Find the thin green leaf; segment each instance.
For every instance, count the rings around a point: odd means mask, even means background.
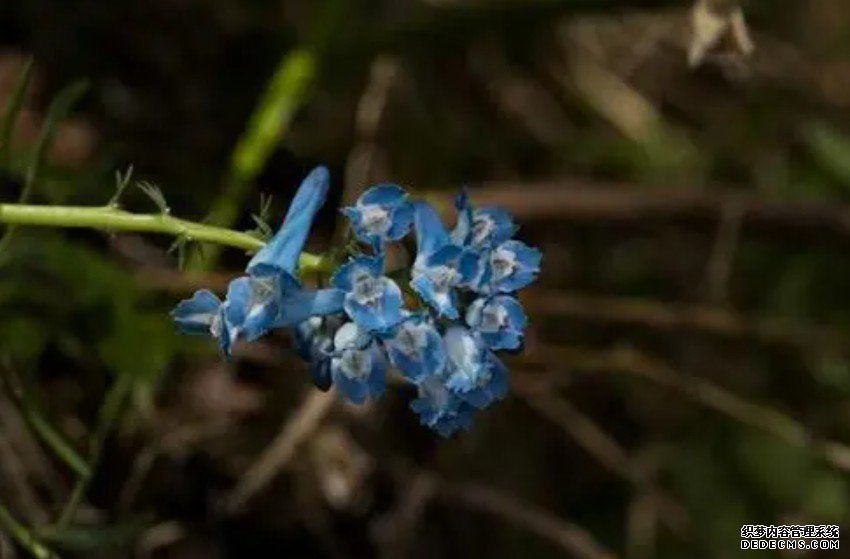
[[[21,196],[20,202],[24,202],[38,181],[45,160],[53,143],[58,126],[67,116],[73,106],[83,95],[89,87],[88,81],[82,80],[73,83],[61,90],[55,97],[49,106],[46,118],[31,162],[27,172],[24,191]]]
[[[146,181],[136,183],[136,185],[157,207],[162,214],[169,214],[170,210],[165,197],[161,189],[156,185]]]
[[[10,156],[11,145],[13,134],[23,107],[23,101],[30,84],[32,76],[33,60],[30,58],[25,64],[23,71],[20,76],[0,122],[0,168],[4,168],[8,167]]]
[[[88,87],[88,83],[84,81],[78,81],[66,87],[58,93],[49,106],[46,118],[31,162],[27,170],[25,184],[19,198],[19,203],[25,203],[28,199],[39,179],[42,167],[45,159],[53,142],[58,125],[67,115],[73,105],[84,93]],[[15,226],[9,226],[6,231],[5,235],[0,242],[0,253],[4,252],[12,241],[15,230]]]
[[[272,229],[264,219],[256,214],[252,214],[251,217],[256,225],[256,229],[250,232],[263,239],[268,240],[272,235]]]
[[[7,508],[0,503],[0,529],[9,535],[25,550],[35,559],[55,559],[56,555],[48,548],[36,538],[30,530],[23,525],[16,521]]]
[[[118,170],[115,171],[115,180],[116,186],[114,194],[107,204],[108,206],[117,207],[119,206],[120,199],[126,189],[130,183],[134,169],[133,165],[129,165],[124,173]]]
[[[850,186],[850,138],[834,127],[823,122],[809,124],[804,130],[804,137],[812,154],[821,166],[830,173],[845,186]]]
[[[61,512],[55,526],[61,529],[67,527],[74,517],[88,489],[93,469],[99,464],[104,444],[108,436],[115,426],[126,401],[133,387],[133,376],[121,372],[107,394],[100,408],[97,425],[89,440],[89,473],[84,476],[78,476],[70,497]]]
[[[292,50],[283,56],[232,155],[228,181],[212,206],[209,216],[209,223],[219,226],[233,226],[251,190],[251,185],[289,128],[298,110],[306,103],[318,73],[318,56],[312,48],[303,47]],[[215,265],[220,247],[210,246],[206,262],[190,261],[189,269],[211,268]]]
[[[72,447],[59,432],[45,417],[40,408],[23,386],[23,384],[11,368],[7,366],[3,376],[3,380],[9,392],[15,399],[19,409],[27,423],[41,441],[47,447],[78,476],[90,476],[90,469],[87,463]]]
[[[189,242],[189,238],[185,236],[178,236],[167,250],[167,254],[172,254],[176,252],[178,261],[178,269],[182,271],[185,266],[187,247]]]
[[[91,552],[98,551],[102,553],[104,549],[122,547],[131,543],[137,539],[139,535],[149,527],[149,523],[142,519],[106,526],[77,526],[65,528],[50,526],[39,529],[37,534],[45,542],[53,545],[59,549],[78,552]]]
[[[287,54],[281,61],[250,121],[247,129],[234,150],[232,161],[233,176],[238,182],[251,182],[260,171],[290,123],[296,111],[301,107],[316,76],[317,65],[314,53],[306,49],[296,49]]]

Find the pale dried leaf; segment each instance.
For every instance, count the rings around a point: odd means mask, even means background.
[[[743,11],[739,5],[726,2],[718,2],[714,0],[696,0],[691,13],[692,34],[688,56],[688,60],[691,67],[698,67],[711,52],[720,49],[722,45],[728,44],[731,51],[740,56],[749,56],[754,50],[755,46],[750,36],[746,23]]]

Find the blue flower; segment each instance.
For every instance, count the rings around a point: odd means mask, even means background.
[[[354,403],[361,404],[370,399],[376,399],[382,395],[385,389],[387,364],[384,354],[376,340],[368,333],[359,328],[355,323],[346,323],[337,330],[334,339],[334,352],[331,361],[331,376],[334,384],[344,396]]]
[[[170,313],[177,325],[179,331],[186,334],[203,335],[209,335],[213,329],[218,328],[216,324],[220,319],[221,300],[209,290],[204,289],[195,292],[191,298],[180,302]]]
[[[268,243],[252,258],[247,267],[248,275],[236,279],[229,284],[227,299],[222,304],[212,293],[201,291],[189,300],[181,303],[172,313],[181,331],[198,332],[207,331],[217,338],[224,354],[229,355],[230,348],[239,335],[243,335],[252,342],[272,328],[295,325],[314,315],[324,315],[342,311],[344,293],[334,289],[314,291],[303,289],[296,275],[299,258],[313,219],[325,201],[329,184],[329,174],[325,167],[317,167],[301,183],[280,229]],[[218,319],[212,311],[219,304]]]
[[[394,281],[383,275],[384,261],[383,256],[360,256],[353,259],[338,269],[331,280],[333,285],[345,293],[344,308],[347,314],[365,331],[380,336],[387,335],[403,319],[402,308],[403,299],[401,291]]]
[[[413,219],[412,205],[408,202],[408,195],[400,186],[389,184],[385,184],[372,187],[361,196],[353,207],[347,207],[342,210],[351,222],[357,238],[363,242],[368,243],[377,251],[381,251],[386,241],[396,241],[404,237],[410,229]]]
[[[504,398],[508,391],[507,370],[502,362],[489,350],[481,339],[468,329],[458,326],[452,326],[445,332],[444,339],[448,360],[448,375],[445,386],[475,408],[484,408],[494,401]]]
[[[245,298],[245,322],[241,327],[249,341],[256,340],[272,328],[301,322],[310,315],[305,313],[311,310],[312,302],[317,296],[304,291],[296,274],[299,259],[314,217],[325,202],[329,184],[329,171],[321,165],[310,172],[300,185],[278,232],[251,260],[246,269],[250,278],[248,294]],[[333,306],[322,310],[333,312]]]
[[[327,317],[314,316],[298,324],[294,331],[295,348],[298,355],[308,363],[311,376],[316,387],[323,391],[328,390],[332,384],[331,367],[334,346],[333,338],[343,322],[342,316],[332,315]]]
[[[527,324],[527,318],[519,301],[509,295],[500,295],[488,298],[479,298],[472,303],[467,310],[466,321],[470,328],[476,331],[490,348],[494,350],[504,349],[511,350],[519,348],[522,342],[523,332]]]
[[[417,238],[417,256],[413,266],[411,286],[439,315],[452,319],[458,319],[456,288],[466,284],[474,278],[477,271],[478,263],[476,255],[452,243],[435,209],[427,203],[420,202],[415,204],[415,226]]]
[[[432,376],[417,385],[418,397],[411,402],[410,407],[419,417],[421,424],[430,428],[446,438],[461,429],[467,430],[471,425],[475,409],[452,392],[445,386],[444,379],[438,376]]]
[[[208,290],[199,290],[189,299],[181,301],[170,314],[177,324],[179,331],[189,334],[202,335],[209,335],[218,340],[220,350],[225,357],[229,357],[232,346],[240,333],[244,317],[242,300],[245,293],[245,283],[237,281],[231,282],[228,291],[228,296],[224,303],[214,294]]]
[[[503,209],[496,207],[473,208],[469,200],[468,194],[465,189],[456,199],[455,204],[458,214],[458,222],[452,233],[453,241],[459,245],[472,248],[476,250],[493,246],[508,240],[515,234],[518,228],[515,224],[511,215]]]
[[[417,383],[429,377],[440,373],[444,369],[446,358],[442,338],[439,333],[429,321],[420,316],[414,315],[401,322],[395,330],[394,335],[384,341],[391,363],[410,381]]]
[[[326,201],[330,177],[328,169],[323,166],[318,166],[311,171],[300,184],[279,230],[274,236],[250,261],[246,270],[252,277],[262,277],[286,275],[289,282],[297,284],[296,268],[314,218]]]
[[[538,249],[529,246],[518,240],[510,240],[501,244],[484,254],[480,265],[479,274],[474,286],[477,291],[484,293],[512,293],[529,285],[535,281],[539,273],[542,254]]]

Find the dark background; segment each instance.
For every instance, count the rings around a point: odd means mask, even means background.
[[[742,524],[845,524],[850,514],[850,364],[850,120],[850,6],[843,0],[744,2],[742,8],[755,50],[749,55],[742,27],[711,33],[736,18],[734,2],[591,0],[326,0],[318,1],[154,0],[4,0],[0,6],[0,107],[6,106],[30,56],[34,72],[2,176],[1,201],[17,201],[45,129],[56,131],[46,162],[27,201],[46,204],[103,205],[115,191],[114,171],[133,165],[135,179],[159,184],[174,215],[248,230],[263,194],[271,194],[274,227],[303,174],[320,162],[333,170],[332,199],[315,226],[309,249],[318,253],[332,246],[338,206],[378,181],[396,181],[445,208],[464,184],[477,202],[503,205],[518,217],[521,238],[544,251],[543,275],[522,299],[532,320],[524,353],[506,358],[512,372],[512,396],[479,416],[472,430],[444,441],[420,426],[406,407],[412,393],[395,385],[381,402],[361,408],[336,403],[313,390],[284,333],[239,349],[232,363],[221,362],[212,342],[176,335],[166,311],[201,285],[221,291],[247,260],[238,250],[187,249],[187,270],[168,238],[86,231],[19,229],[2,254],[0,270],[0,504],[41,542],[63,557],[221,558],[267,556],[348,558],[521,557],[727,558],[739,555]],[[48,106],[80,78],[89,86],[61,123],[51,128]],[[91,480],[75,474],[47,431],[93,466]],[[131,186],[121,200],[132,212],[156,211],[151,201]],[[0,529],[0,557],[27,557],[31,551],[17,546]],[[76,486],[81,499],[68,523],[55,524]],[[271,124],[271,140],[258,141],[257,124]],[[836,551],[801,556],[841,557]]]

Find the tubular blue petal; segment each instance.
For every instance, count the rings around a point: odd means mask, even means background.
[[[244,276],[230,282],[225,300],[221,306],[218,319],[211,330],[213,335],[218,339],[220,351],[225,357],[229,357],[233,345],[244,330],[244,326],[247,316],[247,311],[251,297],[251,278]]]
[[[376,399],[384,394],[386,386],[386,376],[387,362],[384,353],[377,343],[373,343],[370,350],[374,363],[372,372],[367,381],[370,397]]]
[[[509,212],[501,208],[495,207],[488,207],[475,210],[473,215],[472,236],[471,241],[474,246],[481,247],[491,246],[497,244],[507,241],[517,232],[518,228],[515,224],[512,217]]]
[[[344,309],[349,316],[362,328],[376,335],[384,335],[403,319],[402,307],[403,301],[401,291],[396,283],[383,275],[384,256],[369,257],[361,256],[353,259],[338,269],[330,282],[337,288],[345,291]]]
[[[195,292],[191,298],[180,302],[170,313],[180,331],[187,334],[210,335],[212,325],[219,315],[219,309],[222,303],[218,297],[209,290],[200,290]]]
[[[510,213],[501,208],[495,207],[473,208],[466,189],[456,198],[455,204],[458,214],[458,222],[452,233],[452,239],[456,244],[477,250],[489,248],[510,239],[518,229]]]
[[[358,301],[355,292],[350,292],[346,295],[344,306],[346,313],[362,328],[377,335],[385,335],[403,319],[402,309],[403,299],[400,289],[396,283],[387,278],[379,278],[384,286],[383,295],[378,299],[366,304]]]
[[[326,359],[317,358],[311,361],[309,369],[312,380],[315,387],[322,391],[328,391],[332,385],[331,362],[330,358]]]
[[[359,347],[363,340],[363,334],[356,326],[349,323],[345,325],[338,331],[334,341],[334,356],[331,363],[331,375],[334,383],[343,395],[354,403],[361,404],[370,399],[375,399],[382,395],[385,389],[386,361],[383,352],[375,341],[369,341],[365,347]]]
[[[432,254],[451,242],[449,236],[435,208],[426,202],[416,202],[414,205],[414,220],[417,242],[417,254]]]
[[[255,278],[257,277],[246,276],[232,282],[228,295],[228,307],[233,318],[232,323],[237,324],[248,340],[253,341],[265,334],[273,325],[275,319],[279,312],[280,297],[279,278],[274,276]]]
[[[400,186],[387,184],[373,187],[368,190],[359,198],[354,207],[342,209],[343,213],[349,218],[357,238],[361,241],[369,244],[378,252],[382,252],[386,242],[398,240],[405,236],[409,230],[412,223],[412,210],[408,201],[406,192]]]
[[[477,290],[484,293],[489,293],[495,290],[504,293],[514,292],[527,286],[535,281],[539,272],[542,255],[538,249],[526,245],[520,241],[510,240],[498,246],[488,253],[485,262],[486,269],[482,274]]]
[[[412,288],[427,304],[437,312],[439,316],[455,320],[459,315],[456,306],[456,294],[450,289],[438,289],[434,282],[426,275],[420,275],[409,282]]]
[[[224,314],[227,324],[232,328],[241,328],[246,319],[252,295],[251,279],[246,276],[242,276],[231,281],[228,287],[227,296],[223,305],[224,309]]]
[[[458,317],[455,288],[463,284],[464,280],[462,273],[458,269],[464,257],[464,250],[452,244],[448,244],[423,258],[418,257],[413,270],[413,278],[410,285],[439,315],[454,319]]]
[[[468,244],[472,228],[473,210],[469,198],[468,192],[465,187],[455,200],[455,207],[458,214],[457,223],[451,235],[453,242],[459,246],[463,246]]]
[[[341,394],[354,404],[364,404],[367,400],[369,396],[369,387],[368,383],[361,380],[352,378],[342,373],[340,367],[334,363],[331,364],[331,374],[333,382]]]
[[[379,255],[374,257],[366,256],[360,256],[352,259],[348,262],[338,268],[331,279],[331,285],[346,292],[354,290],[354,277],[355,273],[361,270],[376,278],[382,276],[384,265],[384,257]]]
[[[448,375],[445,386],[471,405],[477,408],[485,407],[495,400],[503,398],[507,389],[507,370],[494,354],[485,347],[483,341],[472,332],[462,327],[457,326],[448,328],[444,337],[448,359]]]
[[[488,406],[495,401],[504,399],[508,391],[508,374],[507,369],[501,361],[493,354],[489,352],[486,357],[489,374],[489,381],[480,385],[475,389],[465,392],[460,395],[466,402],[478,409],[482,409]]]
[[[320,317],[314,316],[298,325],[295,329],[294,336],[296,350],[300,357],[309,363],[309,369],[314,385],[322,391],[328,390],[332,384],[331,363],[334,347],[333,338],[342,323],[341,319],[337,316]]]
[[[394,208],[391,219],[392,223],[390,228],[386,235],[388,240],[397,241],[403,238],[410,231],[414,218],[413,206],[409,203],[403,203]]]
[[[344,303],[345,293],[341,290],[333,288],[327,288],[318,290],[314,292],[311,310],[311,314],[315,316],[322,316],[342,312]]]
[[[381,184],[369,188],[358,200],[358,205],[370,205],[393,206],[402,202],[407,198],[407,194],[401,186],[394,184]]]
[[[527,324],[527,319],[520,303],[515,298],[504,295],[478,299],[471,304],[466,313],[466,321],[470,328],[476,331],[492,350],[503,349],[511,350],[519,348],[522,342],[523,331]]]
[[[445,438],[461,429],[469,429],[475,409],[467,404],[446,388],[441,378],[435,377],[430,377],[418,384],[418,397],[411,402],[410,407],[419,417],[421,424],[430,428]]]
[[[277,306],[277,313],[272,322],[271,328],[291,327],[301,323],[311,317],[328,315],[338,313],[343,310],[345,294],[342,290],[331,288],[317,290],[302,290],[284,295],[280,300]]]
[[[430,376],[441,373],[445,365],[446,358],[442,338],[432,325],[418,317],[411,317],[402,322],[396,330],[393,336],[384,341],[391,363],[409,380],[413,382],[419,382]]]
[[[250,261],[247,268],[249,274],[259,276],[285,273],[294,277],[300,255],[302,251],[315,215],[324,204],[329,186],[330,175],[326,167],[320,166],[312,170],[300,185],[290,206],[280,230],[274,236]]]
[[[323,335],[322,328],[324,320],[320,317],[313,317],[304,321],[296,326],[293,331],[294,347],[297,353],[303,360],[308,361],[312,360],[314,346],[319,338]]]

